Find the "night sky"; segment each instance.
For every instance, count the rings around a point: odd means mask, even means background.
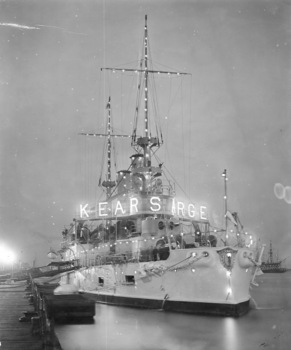
[[[46,255],[50,247],[58,248],[62,230],[75,216],[78,205],[88,197],[95,198],[100,167],[102,144],[99,140],[84,141],[78,132],[103,132],[106,101],[111,90],[103,84],[100,68],[127,65],[138,60],[141,50],[145,15],[147,15],[153,61],[175,70],[192,73],[184,79],[184,95],[181,100],[191,106],[179,110],[173,103],[170,108],[161,102],[161,115],[165,145],[160,149],[159,156],[191,199],[206,202],[210,213],[210,220],[223,226],[223,181],[221,175],[225,168],[228,172],[228,201],[230,210],[238,212],[244,227],[268,245],[270,238],[282,258],[291,255],[291,210],[290,63],[291,1],[245,0],[150,1],[116,0],[48,0],[44,1],[0,0],[0,71],[1,139],[0,243],[12,249],[20,260],[32,263],[35,258],[39,266],[48,262]],[[134,114],[134,105],[128,106],[115,100],[113,107],[116,129],[124,133],[132,133],[130,121]],[[119,165],[126,169],[130,151]],[[129,149],[120,141],[119,152]],[[85,165],[94,162],[97,167]]]

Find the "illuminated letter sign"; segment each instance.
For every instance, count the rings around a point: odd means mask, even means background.
[[[88,205],[87,203],[83,208],[81,204],[80,207],[80,217],[83,218],[83,213],[88,219],[89,215],[86,210],[86,209]]]
[[[99,216],[107,216],[109,215],[105,212],[106,208],[106,205],[109,203],[105,202],[100,202],[99,205]]]
[[[194,218],[195,216],[195,206],[193,204],[189,204],[188,207],[188,213],[189,217]]]
[[[117,201],[114,215],[117,215],[117,213],[120,209],[122,215],[123,213],[124,215],[125,211],[123,209],[121,204],[120,201]]]
[[[151,211],[159,211],[161,210],[161,206],[159,202],[160,202],[160,198],[158,197],[151,197],[150,202],[150,203],[152,206],[150,207]],[[153,207],[154,206],[156,207]]]
[[[89,218],[93,218],[93,214],[97,218],[107,217],[113,215],[118,216],[142,214],[144,212],[149,212],[158,213],[165,212],[174,216],[197,220],[208,220],[207,206],[199,206],[190,202],[185,203],[182,201],[177,201],[173,198],[169,200],[163,200],[158,195],[146,198],[139,198],[133,197],[122,200],[118,200],[113,202],[100,202],[90,209],[89,208],[89,204],[80,205],[80,217],[85,219]]]
[[[138,199],[136,198],[130,198],[130,214],[133,214],[138,212],[138,208],[137,207],[138,203]]]
[[[184,203],[182,202],[177,202],[177,215],[185,216],[184,215]],[[180,213],[181,211],[181,215]]]
[[[200,209],[200,218],[206,220],[207,220],[207,216],[206,212],[207,208],[205,206],[201,206]]]

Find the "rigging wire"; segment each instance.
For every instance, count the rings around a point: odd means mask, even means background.
[[[177,98],[181,96],[181,94],[179,94],[180,89],[182,88],[185,77],[183,76],[179,76],[179,78],[180,84],[176,85],[177,84],[173,84],[173,80],[171,80],[178,77],[172,76],[171,76],[167,79],[171,79],[169,95],[169,100],[167,104],[168,107],[166,113],[166,121],[164,124],[166,128],[165,131],[165,139],[167,140],[169,136],[169,120],[173,109],[177,100]],[[167,146],[168,142],[164,143],[166,144],[164,152],[164,158],[166,164],[169,155],[169,151]],[[183,101],[180,101],[179,105],[181,105]]]
[[[191,75],[190,82],[190,86],[189,99],[189,103],[188,105],[190,106],[189,117],[189,128],[190,132],[189,141],[189,157],[192,156],[191,150],[192,134],[192,112],[193,114],[192,107],[192,100],[191,98],[193,90],[193,80]],[[189,191],[190,189],[191,180],[190,182],[191,166],[192,163],[189,158],[189,166],[188,170],[189,178],[188,180],[189,184]],[[185,89],[186,91],[186,88]]]
[[[158,102],[156,96],[157,96],[156,91],[156,85],[154,76],[152,75],[150,79],[149,80],[149,84],[153,92],[154,93],[149,95],[149,96],[151,100],[153,108],[153,114],[152,112],[153,117],[153,121],[155,125],[156,135],[159,141],[161,138],[161,133],[159,120],[160,120],[158,112],[159,108],[158,106]],[[149,119],[149,122],[151,122],[151,119]],[[159,143],[160,145],[160,140]]]
[[[86,160],[84,156],[85,155],[86,157],[86,140],[83,139],[85,138],[82,138],[81,143],[81,161],[79,165],[80,178],[81,182],[81,186],[82,190],[81,195],[81,200],[83,201],[86,199],[84,198],[86,191],[85,174],[86,174],[85,170],[86,164]]]
[[[97,104],[97,119],[96,117],[97,130],[100,123],[98,116],[100,115],[103,115],[104,112],[100,113],[100,106],[103,105],[101,93],[101,88],[99,88],[98,91],[99,91],[98,95]],[[97,183],[98,170],[96,166],[96,178],[94,191],[95,197],[95,201],[97,201],[97,195],[99,184],[101,181],[101,175],[99,175],[99,178]],[[99,70],[99,81],[102,82],[102,72],[103,71]],[[97,161],[97,157],[99,157],[96,155],[95,163],[99,163]],[[105,91],[105,86],[103,86],[104,88]],[[101,163],[104,164],[104,162]],[[97,145],[96,148],[97,150]],[[97,153],[98,155],[98,152]]]
[[[113,151],[113,162],[112,162],[114,166],[115,173],[117,172],[118,166],[117,161],[118,157],[116,144],[114,140],[114,137],[111,137],[111,147]],[[114,121],[114,112],[115,111],[111,110],[111,133],[114,134],[113,119]]]
[[[190,198],[183,188],[174,177],[173,175],[168,168],[164,165],[163,164],[163,168],[166,169],[166,170],[172,179],[173,181],[179,188],[188,200],[190,200]],[[156,160],[160,163],[161,163],[161,161],[157,155],[155,155]],[[166,174],[164,173],[165,176],[168,181]]]
[[[183,161],[183,165],[184,183],[185,188],[186,186],[186,177],[185,160],[185,137],[182,137],[182,144],[183,158],[182,156]],[[182,135],[184,135],[184,115],[183,110],[184,112],[183,105],[182,101],[183,103],[182,85],[180,91],[181,105],[181,112],[182,116],[181,121],[182,119],[182,126],[181,124],[182,130]],[[188,191],[186,192],[189,192],[189,188]],[[187,191],[187,188],[186,189]]]
[[[86,160],[85,173],[84,182],[85,180],[85,195],[87,201],[88,199],[88,198],[90,182],[89,173],[90,175],[89,168],[90,164],[89,153],[89,149],[88,140],[86,137],[85,147],[86,145],[85,153],[86,151],[85,156]]]
[[[144,81],[142,78],[142,73],[138,73],[137,87],[136,102],[135,107],[133,127],[132,136],[132,146],[136,145],[137,130],[138,124],[137,126],[138,120],[138,116],[140,108],[141,101],[141,97],[143,89],[141,88]],[[142,69],[143,59],[143,49],[145,38],[145,34],[143,31],[143,40],[141,43],[140,49],[138,50],[139,54],[138,61],[137,60],[140,71]]]
[[[100,188],[102,185],[102,180],[105,164],[105,157],[107,149],[106,140],[103,143],[103,147],[101,163],[100,173],[98,185]],[[106,126],[105,124],[105,129],[104,133],[106,133]]]
[[[156,75],[152,74],[150,76],[150,85],[153,92],[150,96],[152,101],[153,109],[153,116],[155,123],[156,135],[159,141],[159,145],[164,143],[163,142],[163,137],[161,123],[161,118],[159,112],[159,108],[157,96],[157,86],[155,76]],[[153,60],[152,59],[150,46],[150,42],[148,39],[149,54],[150,58],[149,59],[150,65],[152,70],[154,70]]]
[[[152,102],[152,104],[153,110],[151,114],[149,110],[148,120],[148,124],[150,132],[151,130],[151,125],[152,119],[156,120],[157,116],[157,108],[158,110],[157,102],[155,98],[156,95],[155,86],[156,88],[155,83],[154,75],[152,74],[148,74],[148,83],[149,91],[153,91],[153,93],[152,94],[148,93],[148,96]],[[148,59],[148,67],[151,69],[149,70],[153,70],[153,67],[151,55],[150,41],[149,36],[147,40],[148,54],[149,58]],[[156,136],[159,138],[159,136],[158,131]],[[149,105],[149,109],[150,109],[150,103]],[[151,119],[151,115],[152,113],[152,117]]]
[[[142,78],[142,73],[139,73],[138,75],[139,79],[138,80],[138,86],[136,100],[135,114],[134,119],[132,137],[132,145],[135,144],[136,139],[137,135],[137,130],[138,124],[137,126],[138,120],[138,116],[140,108],[142,91],[142,85],[144,82]],[[142,66],[142,59],[140,62],[140,69]]]

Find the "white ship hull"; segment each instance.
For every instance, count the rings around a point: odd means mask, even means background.
[[[167,260],[144,262],[127,262],[107,265],[93,266],[72,272],[62,277],[61,284],[73,284],[90,298],[98,302],[114,305],[168,310],[181,312],[239,316],[248,311],[250,298],[249,287],[253,270],[253,252],[246,248],[236,250],[228,247],[217,248],[201,247],[203,248],[173,250]]]
[[[175,311],[239,316],[248,310],[250,297],[249,287],[253,277],[253,267],[259,265],[255,261],[255,253],[249,248],[256,249],[255,237],[244,231],[236,212],[231,213],[227,208],[227,173],[225,168],[222,174],[224,181],[224,229],[219,223],[211,224],[208,207],[204,201],[191,200],[195,187],[188,193],[183,190],[160,160],[156,153],[163,143],[159,113],[156,116],[155,81],[154,76],[165,76],[176,80],[191,75],[184,72],[157,70],[153,67],[148,42],[147,15],[145,18],[142,60],[138,64],[138,68],[105,67],[100,70],[113,73],[110,77],[124,74],[137,74],[138,89],[135,101],[133,130],[131,135],[115,133],[112,126],[111,109],[111,95],[108,99],[105,133],[80,133],[87,137],[105,137],[103,159],[107,158],[106,174],[100,176],[99,185],[103,187],[105,196],[97,201],[81,203],[79,214],[63,232],[63,244],[60,253],[65,261],[73,261],[81,268],[73,272],[67,272],[62,278],[62,284],[73,284],[79,290],[98,302],[144,308],[152,308]],[[112,176],[113,156],[112,150],[114,138],[131,137],[131,146],[135,152],[129,157],[130,163],[126,169],[117,171],[115,180]],[[179,135],[176,134],[174,142],[179,146]],[[100,164],[102,174],[105,164]],[[189,177],[195,182],[192,172]]]

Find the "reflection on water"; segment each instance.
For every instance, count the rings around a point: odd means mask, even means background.
[[[238,340],[238,336],[236,330],[236,321],[234,318],[228,317],[223,320],[223,327],[222,334],[224,334],[223,341],[224,345],[223,345],[225,350],[228,350],[235,349]]]
[[[134,309],[96,304],[96,316],[93,324],[85,325],[59,325],[55,328],[63,350],[194,350],[245,350],[265,349],[287,350],[291,341],[290,327],[289,323],[291,319],[291,271],[281,274],[265,274],[256,279],[260,286],[254,287],[251,291],[253,299],[251,303],[252,308],[248,314],[240,318],[203,316],[168,313],[163,311]]]

